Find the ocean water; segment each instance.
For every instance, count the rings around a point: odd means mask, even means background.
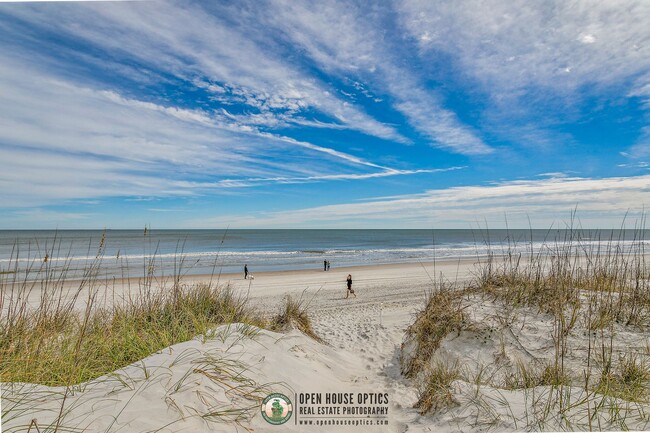
[[[36,270],[42,267],[46,257],[48,270],[66,269],[68,279],[78,277],[94,263],[99,265],[99,275],[104,278],[141,277],[152,271],[155,275],[194,274],[209,274],[241,272],[245,263],[251,272],[309,269],[322,270],[324,260],[330,261],[332,267],[428,261],[486,256],[489,252],[500,254],[508,251],[518,254],[542,253],[551,254],[568,239],[573,239],[574,248],[643,248],[650,240],[650,230],[585,230],[577,233],[564,230],[368,230],[147,230],[58,230],[0,230],[0,270],[3,274],[36,276]]]

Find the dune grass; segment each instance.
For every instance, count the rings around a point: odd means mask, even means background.
[[[650,369],[647,363],[639,360],[634,356],[629,356],[620,361],[615,368],[608,364],[603,369],[595,389],[599,394],[611,396],[634,402],[647,402],[650,394]]]
[[[591,309],[589,329],[604,328],[612,322],[625,325],[647,326],[650,321],[650,269],[646,263],[646,253],[643,235],[646,219],[642,219],[636,228],[628,231],[632,240],[624,241],[620,231],[616,239],[613,234],[608,239],[592,238],[592,234],[573,227],[573,222],[564,232],[558,232],[555,239],[549,240],[540,248],[534,251],[531,243],[524,254],[514,252],[515,244],[511,244],[498,256],[493,250],[479,267],[475,284],[480,291],[513,306],[532,306],[543,312],[551,313],[558,317],[567,316],[571,309],[582,310]]]
[[[425,372],[424,379],[421,383],[418,400],[414,407],[420,410],[420,414],[425,414],[431,411],[439,411],[457,404],[454,400],[452,390],[452,383],[456,380],[461,378],[461,374],[460,367],[457,362],[449,365],[437,360],[432,366],[425,367]]]
[[[3,382],[18,382],[37,383],[51,386],[76,384],[98,377],[142,359],[168,346],[194,338],[221,324],[240,322],[263,327],[267,321],[245,304],[246,300],[235,295],[229,288],[200,284],[188,287],[177,287],[170,292],[160,291],[109,307],[89,306],[82,313],[72,308],[49,309],[47,305],[41,305],[35,309],[25,308],[18,314],[0,322],[0,376]]]
[[[301,331],[301,332],[317,341],[322,342],[322,340],[313,329],[308,312],[308,303],[304,299],[304,291],[300,298],[296,299],[289,295],[286,296],[276,315],[271,320],[271,330],[285,331],[294,327]]]
[[[456,369],[443,368],[442,360],[434,355],[442,340],[452,333],[470,329],[477,324],[468,322],[464,310],[470,305],[496,305],[502,330],[496,332],[506,332],[517,314],[538,315],[552,320],[552,350],[547,358],[534,363],[519,362],[510,367],[512,372],[504,381],[484,383],[495,389],[520,390],[527,395],[538,387],[548,388],[536,429],[552,418],[568,423],[568,414],[580,410],[585,412],[580,429],[599,428],[592,423],[602,422],[621,428],[627,426],[618,415],[640,410],[639,421],[645,416],[636,404],[650,404],[650,371],[648,363],[650,352],[642,353],[636,348],[614,351],[615,340],[620,332],[643,334],[650,330],[650,269],[647,265],[641,230],[635,230],[632,242],[619,239],[594,240],[582,231],[569,229],[534,252],[531,243],[525,254],[516,253],[512,243],[498,254],[493,251],[481,259],[473,280],[460,287],[447,287],[441,282],[436,282],[425,305],[407,331],[402,349],[402,372],[408,377],[418,377],[418,383],[422,383],[417,407],[423,412],[436,412],[448,407],[454,398],[449,393],[451,382],[459,378]],[[581,344],[582,362],[580,369],[575,368],[576,356],[572,355],[573,369],[568,367],[570,353],[574,353],[576,341]],[[479,384],[484,380],[467,377],[468,373],[463,371],[462,379]],[[581,399],[572,398],[575,389],[583,390]]]
[[[151,270],[156,260],[155,255],[145,259],[144,274],[135,290],[124,299],[117,299],[110,283],[100,279],[105,238],[102,237],[95,259],[85,265],[83,276],[78,280],[69,279],[70,257],[58,261],[63,264],[55,267],[53,263],[58,251],[53,248],[43,253],[31,254],[31,260],[24,275],[18,272],[18,257],[0,277],[0,381],[34,383],[52,386],[77,384],[106,374],[144,358],[166,347],[207,333],[218,325],[230,323],[242,323],[281,331],[289,323],[295,323],[297,327],[308,335],[318,339],[312,329],[306,307],[302,302],[287,298],[282,313],[270,319],[250,306],[245,296],[237,295],[230,287],[209,283],[186,285],[182,283],[180,264],[175,275],[159,281]]]
[[[415,322],[407,329],[406,333],[414,344],[410,349],[414,352],[407,358],[402,357],[401,372],[407,377],[414,377],[427,367],[433,354],[438,348],[442,339],[452,332],[460,332],[467,323],[462,299],[466,292],[462,290],[456,290],[442,283],[437,289],[429,293],[425,308],[417,313]]]

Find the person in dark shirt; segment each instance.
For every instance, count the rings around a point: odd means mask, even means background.
[[[245,264],[244,269],[245,279],[249,278],[248,277],[248,271],[247,264]]]
[[[345,298],[347,299],[351,293],[356,299],[356,295],[353,289],[352,288],[352,278],[350,273],[347,277],[347,291],[346,296]]]

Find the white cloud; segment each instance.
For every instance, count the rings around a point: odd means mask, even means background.
[[[592,44],[596,42],[596,38],[593,35],[589,34],[581,34],[578,38],[579,41],[586,44]]]
[[[135,167],[127,162],[121,161],[107,161],[92,157],[27,149],[0,147],[0,188],[2,198],[0,208],[28,208],[46,204],[60,204],[62,200],[68,200],[80,198],[96,198],[109,196],[163,194],[168,195],[179,194],[188,195],[188,191],[182,191],[178,188],[172,189],[168,181],[162,176],[158,177],[134,172]]]
[[[636,80],[634,88],[629,92],[628,97],[636,97],[640,99],[645,110],[650,111],[650,74],[647,74]]]
[[[569,176],[566,173],[562,172],[548,172],[546,173],[541,173],[536,176],[540,177],[557,178],[565,178]]]
[[[464,154],[489,154],[493,150],[482,141],[472,129],[461,122],[453,111],[446,109],[434,92],[424,87],[420,79],[409,70],[398,65],[402,59],[398,41],[387,42],[382,26],[385,22],[387,12],[366,5],[356,7],[349,2],[311,2],[286,1],[272,3],[270,12],[266,10],[255,17],[290,37],[291,43],[299,46],[326,71],[342,74],[351,74],[373,83],[376,91],[387,92],[394,100],[394,108],[405,116],[409,123],[435,146]]]
[[[491,228],[503,227],[506,217],[510,227],[528,228],[529,217],[534,227],[561,226],[577,206],[579,219],[586,225],[618,227],[627,211],[638,216],[650,203],[650,175],[637,177],[596,179],[582,178],[558,178],[507,182],[493,185],[456,187],[428,191],[424,193],[362,202],[323,206],[279,212],[229,216],[199,221],[188,221],[188,226],[223,226],[227,224],[234,228],[255,227],[358,227],[358,221],[366,221],[369,227],[466,228],[474,224],[487,222]],[[561,215],[567,215],[563,221]]]
[[[472,76],[494,94],[502,96],[509,94],[521,95],[521,91],[531,86],[547,88],[562,92],[572,92],[586,84],[615,85],[650,68],[650,29],[647,18],[650,14],[650,2],[643,0],[633,0],[622,2],[595,2],[588,0],[555,0],[540,2],[532,2],[525,0],[491,0],[481,3],[480,8],[471,0],[460,0],[452,2],[433,2],[422,0],[405,0],[397,3],[402,23],[420,45],[423,58],[437,52],[449,53],[460,64],[464,72]],[[561,73],[568,67],[572,73],[569,78]]]
[[[94,213],[84,212],[69,212],[53,211],[37,208],[33,209],[25,209],[17,211],[5,216],[6,221],[17,227],[24,227],[29,224],[32,227],[43,227],[44,221],[50,227],[75,227],[75,224],[92,223],[99,215]]]
[[[214,93],[216,98],[235,97],[237,101],[261,110],[277,109],[291,111],[312,108],[336,119],[349,128],[380,138],[402,142],[408,141],[392,127],[375,120],[358,107],[336,98],[327,85],[288,62],[279,53],[275,53],[266,46],[254,43],[248,34],[220,20],[219,16],[208,13],[199,5],[181,5],[170,2],[140,2],[118,4],[108,3],[83,5],[75,4],[68,7],[58,4],[55,8],[15,9],[7,11],[20,18],[49,30],[91,43],[121,58],[126,57],[153,69],[194,83]],[[90,22],[94,25],[79,25]]]
[[[209,183],[201,183],[181,181],[176,184],[183,187],[204,188],[215,188],[250,187],[273,183],[286,184],[308,183],[322,181],[331,181],[360,180],[396,176],[419,174],[427,174],[459,170],[467,167],[448,167],[450,168],[436,169],[402,170],[390,169],[371,173],[353,174],[341,174],[321,175],[302,177],[294,177],[280,176],[267,178],[263,178],[229,179],[224,179],[217,182]]]
[[[420,49],[420,59],[426,71],[434,72],[441,57],[448,59],[454,70],[461,71],[464,80],[487,95],[491,104],[483,113],[482,123],[489,132],[527,147],[556,148],[568,141],[566,136],[556,134],[557,126],[581,115],[581,103],[590,98],[611,95],[617,99],[630,90],[641,89],[650,83],[647,73],[650,67],[650,26],[647,19],[650,15],[650,2],[643,0],[617,1],[563,0],[534,1],[522,0],[487,0],[479,4],[471,0],[459,0],[450,2],[419,0],[397,0],[394,4],[399,13],[399,21]],[[529,124],[531,117],[536,125],[531,129]]]
[[[242,126],[217,113],[161,105],[125,97],[114,91],[100,90],[73,85],[5,56],[0,68],[0,188],[3,192],[0,207],[26,207],[57,203],[61,200],[123,196],[187,196],[204,193],[199,185],[207,184],[212,192],[217,185],[230,188],[237,185],[246,186],[251,183],[237,179],[253,178],[291,178],[311,181],[335,179],[338,175],[369,177],[375,172],[405,174],[340,151]]]
[[[634,159],[636,159],[650,156],[650,126],[646,126],[641,129],[641,133],[635,145],[631,148],[629,153],[625,153],[624,156]]]

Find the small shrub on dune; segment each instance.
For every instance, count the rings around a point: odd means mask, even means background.
[[[322,339],[317,335],[313,329],[307,308],[302,297],[296,300],[289,295],[284,298],[284,302],[280,307],[278,314],[274,316],[271,322],[271,329],[278,330],[284,330],[295,327],[305,334],[317,341],[322,342]]]

